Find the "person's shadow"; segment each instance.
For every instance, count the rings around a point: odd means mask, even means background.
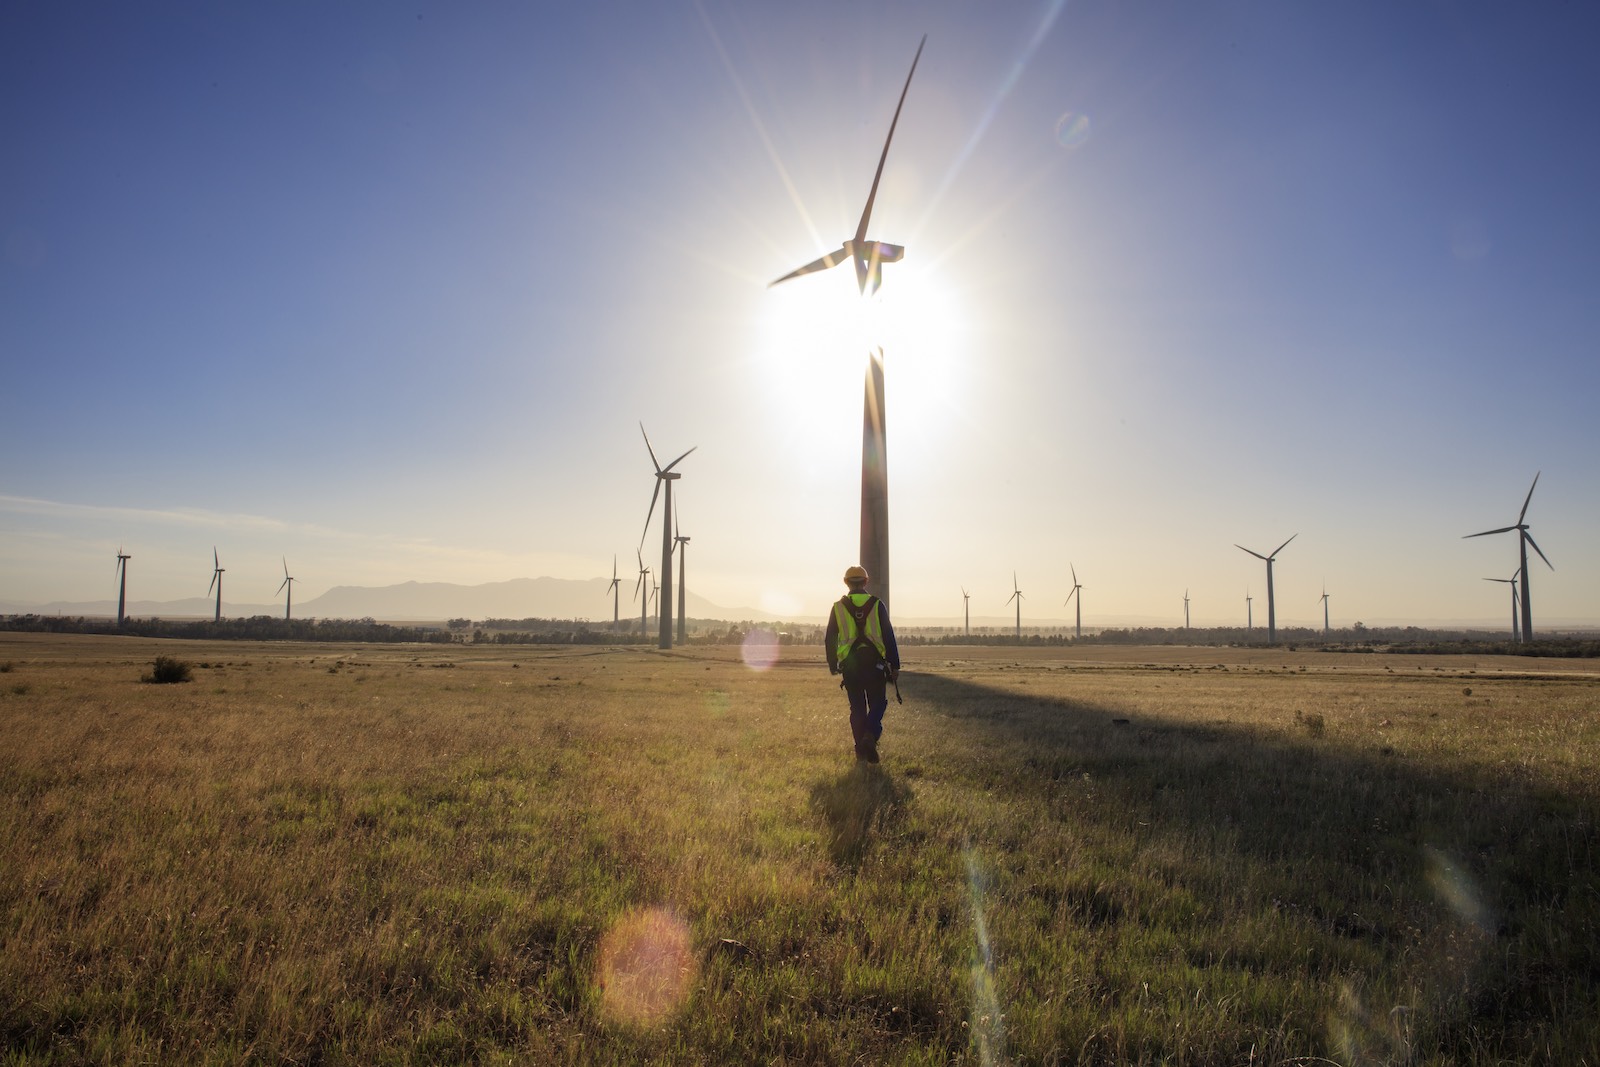
[[[871,835],[897,819],[913,795],[907,785],[896,781],[879,766],[858,762],[852,769],[833,781],[818,783],[812,790],[812,804],[822,815],[829,830],[829,853],[835,863],[852,868],[858,866]]]

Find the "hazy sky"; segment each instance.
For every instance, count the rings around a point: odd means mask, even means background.
[[[856,553],[864,346],[885,344],[895,615],[959,617],[965,585],[974,616],[1005,615],[1015,570],[1029,618],[1066,617],[1071,563],[1082,580],[1086,625],[1124,615],[1180,619],[1187,588],[1196,625],[1242,622],[1247,589],[1264,618],[1264,567],[1233,544],[1265,551],[1297,533],[1276,567],[1279,623],[1320,621],[1324,581],[1335,622],[1505,618],[1515,537],[1461,538],[1513,522],[1538,471],[1528,522],[1556,571],[1534,562],[1535,621],[1600,620],[1600,179],[1598,9],[1586,4],[1164,2],[788,4],[5,4],[0,15],[0,601],[109,598],[118,545],[130,553],[130,598],[203,596],[217,546],[233,601],[271,601],[287,556],[301,603],[336,585],[610,576],[614,555],[630,588],[653,480],[639,421],[664,461],[692,446],[677,493],[693,591],[721,604],[820,618]],[[929,35],[888,160],[869,236],[907,246],[867,307],[848,267],[766,288],[854,231],[902,82],[922,33]],[[651,528],[644,562],[659,567],[660,533]]]

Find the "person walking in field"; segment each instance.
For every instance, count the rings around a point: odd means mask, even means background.
[[[887,703],[887,684],[896,679],[900,668],[898,648],[886,606],[866,590],[869,577],[861,566],[850,566],[843,577],[849,592],[835,604],[827,623],[824,640],[830,674],[842,674],[842,686],[847,694],[857,759],[873,764],[880,762],[877,747]]]

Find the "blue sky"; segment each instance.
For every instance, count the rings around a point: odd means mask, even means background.
[[[958,616],[965,586],[975,615],[1006,615],[1013,570],[1027,596],[1023,618],[1063,617],[1071,564],[1084,584],[1085,621],[1181,616],[1187,588],[1196,624],[1237,623],[1265,575],[1234,543],[1264,551],[1297,533],[1276,569],[1279,621],[1317,620],[1325,581],[1335,622],[1502,618],[1515,541],[1460,535],[1511,523],[1540,470],[1528,521],[1557,570],[1534,573],[1535,619],[1600,622],[1598,332],[1600,146],[1589,127],[1600,75],[1588,52],[1600,17],[1585,5],[1199,3],[740,5],[703,3],[573,5],[558,15],[521,5],[6,5],[0,20],[0,361],[0,601],[107,598],[118,544],[131,553],[130,595],[157,600],[204,595],[215,544],[239,601],[270,601],[287,556],[301,602],[335,585],[609,575],[614,554],[630,578],[653,483],[639,422],[664,460],[693,446],[678,492],[694,590],[716,602],[820,617],[855,553],[862,352],[885,343],[895,614]],[[846,268],[766,288],[853,232],[910,58],[928,35],[882,181],[870,236],[907,246],[866,308]],[[644,562],[659,567],[659,531],[650,530]]]

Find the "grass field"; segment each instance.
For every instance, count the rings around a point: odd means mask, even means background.
[[[853,763],[843,701],[814,649],[791,649],[769,670],[747,667],[737,651],[228,644],[0,634],[0,1063],[974,1063],[1600,1063],[1600,663],[1193,648],[1048,650],[922,647],[902,678],[905,704],[890,706],[879,769]],[[188,684],[141,683],[160,653],[195,666]]]

